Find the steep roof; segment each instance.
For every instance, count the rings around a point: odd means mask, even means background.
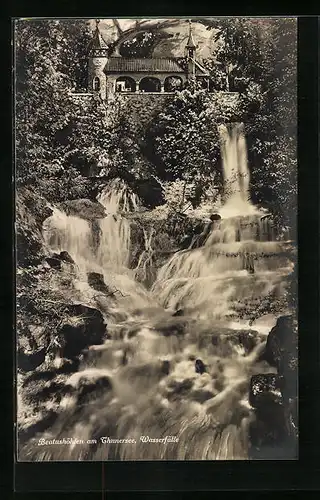
[[[108,45],[103,38],[98,26],[99,21],[96,21],[96,27],[94,32],[93,37],[89,44],[89,49],[95,49],[93,50],[100,49],[107,49],[108,47]]]
[[[187,48],[191,48],[196,49],[196,45],[194,41],[192,31],[190,30],[188,41],[186,46]]]
[[[163,73],[185,73],[184,69],[181,67],[175,59],[167,58],[132,58],[114,57],[110,57],[107,62],[105,69],[106,74],[107,73],[144,72]]]

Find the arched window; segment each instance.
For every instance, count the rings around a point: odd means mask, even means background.
[[[130,77],[120,77],[116,80],[115,87],[115,91],[118,92],[135,92],[136,90],[136,83],[134,79]]]
[[[181,77],[177,76],[170,76],[166,78],[164,82],[164,88],[165,92],[173,92],[178,90],[182,90],[183,86],[183,82]]]
[[[96,76],[95,78],[94,76],[93,83],[93,90],[95,91],[99,91],[100,89],[100,79]]]
[[[140,81],[139,90],[143,92],[161,92],[161,85],[160,81],[156,78],[152,77],[145,77]]]

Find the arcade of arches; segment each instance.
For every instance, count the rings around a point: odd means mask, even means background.
[[[173,92],[177,90],[182,90],[184,84],[182,78],[178,76],[169,76],[162,80],[155,77],[149,77],[147,76],[138,81],[131,77],[126,76],[122,76],[116,79],[115,86],[115,91],[119,93],[122,92],[127,92],[131,93],[136,92],[156,93],[165,92]]]

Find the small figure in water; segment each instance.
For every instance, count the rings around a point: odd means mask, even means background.
[[[196,373],[203,374],[206,370],[205,366],[202,360],[201,359],[197,359],[195,362],[195,369]]]

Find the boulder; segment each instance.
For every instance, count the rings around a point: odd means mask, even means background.
[[[101,292],[110,296],[112,295],[113,296],[114,295],[110,290],[106,284],[105,284],[103,275],[99,273],[93,272],[89,272],[88,274],[87,272],[87,277],[89,286],[97,291]]]
[[[60,254],[53,254],[61,260],[68,263],[73,264],[75,263],[71,256],[70,255],[67,251],[61,251]]]
[[[54,256],[50,257],[46,257],[45,260],[50,266],[52,268],[57,270],[61,270],[61,259],[58,258]],[[55,255],[57,255],[56,253]]]
[[[106,326],[102,315],[99,310],[85,306],[81,304],[75,304],[66,306],[67,313],[66,318],[60,332],[60,337],[62,337],[62,352],[64,358],[72,359],[78,356],[82,350],[91,345],[102,344],[106,331]]]
[[[276,324],[269,333],[264,354],[264,359],[272,366],[276,367],[279,375],[283,377],[283,395],[287,405],[289,399],[296,399],[298,390],[297,387],[298,376],[297,372],[298,368],[298,340],[297,329],[294,323],[292,316],[283,316],[278,319]]]
[[[50,256],[46,257],[45,260],[52,268],[59,270],[61,269],[62,262],[66,262],[70,264],[75,264],[75,262],[67,251],[62,251],[59,253],[54,253]]]

